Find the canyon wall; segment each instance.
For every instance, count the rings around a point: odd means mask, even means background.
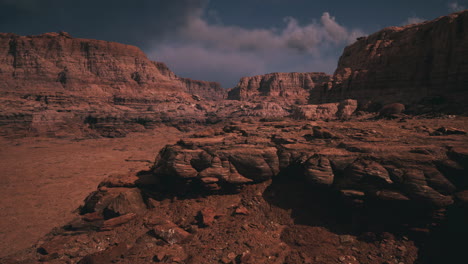
[[[417,104],[429,105],[443,109],[459,111],[466,109],[466,104],[468,80],[468,10],[439,18],[431,21],[400,27],[389,27],[367,37],[360,38],[353,44],[345,48],[334,75],[332,86],[324,86],[319,89],[311,89],[310,103],[316,103],[335,102],[350,98],[359,100],[362,104],[371,101],[382,104],[398,102],[413,106]]]
[[[329,82],[332,77],[324,73],[272,73],[268,74],[242,78],[236,86],[228,92],[228,99],[234,100],[251,101],[257,102],[268,101],[283,102],[290,103],[303,104],[307,103],[310,91],[317,87]]]
[[[105,41],[74,38],[64,32],[59,33],[48,33],[36,36],[21,36],[9,33],[0,33],[0,125],[3,130],[9,130],[15,134],[19,131],[54,135],[63,130],[77,131],[89,128],[107,131],[105,135],[118,135],[124,133],[112,131],[120,127],[131,130],[136,130],[162,122],[196,122],[204,119],[206,112],[196,107],[197,102],[223,99],[226,93],[219,83],[193,80],[176,76],[164,63],[150,61],[138,47]]]
[[[0,33],[0,90],[4,93],[63,93],[76,94],[81,96],[104,97],[124,95],[129,96],[150,96],[155,93],[168,92],[189,92],[195,89],[203,97],[203,90],[211,93],[211,89],[220,91],[219,83],[202,82],[178,77],[163,63],[150,61],[142,51],[137,47],[105,41],[73,38],[65,32],[60,33],[48,33],[36,36],[20,36],[13,34]]]
[[[108,136],[125,135],[125,130],[132,131],[150,128],[160,123],[202,123],[226,120],[232,117],[284,117],[289,115],[302,116],[322,116],[322,109],[331,109],[328,104],[323,107],[300,107],[296,105],[335,103],[333,110],[340,104],[348,106],[347,99],[356,99],[360,109],[367,110],[389,103],[403,103],[409,113],[440,112],[462,113],[468,110],[466,102],[468,81],[468,10],[439,18],[432,21],[401,27],[389,27],[367,37],[360,38],[353,44],[346,47],[333,77],[323,73],[274,73],[242,78],[237,86],[226,92],[219,83],[193,80],[176,76],[164,63],[150,61],[142,51],[136,47],[112,42],[74,38],[66,33],[48,33],[36,36],[20,36],[9,33],[0,33],[0,125],[3,131],[42,133],[54,135],[68,129],[74,131],[91,129]]]

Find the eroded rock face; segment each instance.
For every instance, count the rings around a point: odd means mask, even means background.
[[[148,263],[154,261],[165,263],[218,263],[220,259],[227,264],[238,258],[244,263],[260,263],[272,256],[281,263],[306,263],[308,259],[321,258],[327,263],[334,263],[338,259],[358,261],[362,263],[382,263],[398,256],[399,261],[414,263],[428,256],[427,250],[440,253],[440,246],[457,244],[453,234],[462,237],[466,234],[467,194],[467,134],[430,135],[438,126],[450,123],[458,130],[466,129],[466,119],[428,121],[414,118],[406,120],[405,125],[396,120],[377,119],[371,122],[314,121],[234,122],[226,126],[219,125],[180,140],[177,144],[167,146],[159,153],[152,170],[138,173],[112,174],[100,184],[97,191],[88,196],[77,218],[47,235],[34,248],[0,260],[4,263],[35,262],[116,261],[126,263]],[[419,242],[422,235],[443,234],[445,238],[435,237],[436,245],[432,248],[422,248],[413,237],[414,232]],[[222,250],[212,251],[218,245],[223,245]],[[428,130],[418,129],[424,123]],[[443,229],[445,223],[449,223],[449,229]]]
[[[312,186],[325,186],[347,193],[361,193],[360,198],[352,198],[362,202],[376,197],[385,201],[406,201],[436,208],[445,208],[454,202],[453,196],[459,188],[454,183],[460,172],[444,168],[463,166],[453,159],[443,144],[432,146],[430,152],[417,151],[410,144],[418,144],[419,140],[411,143],[402,141],[399,137],[408,137],[402,134],[392,139],[393,132],[371,130],[371,132],[352,134],[352,130],[305,125],[289,121],[282,123],[265,124],[257,123],[235,123],[218,132],[212,131],[212,137],[182,139],[178,144],[166,146],[157,159],[153,171],[157,177],[163,177],[181,183],[189,183],[198,182],[208,190],[224,191],[233,185],[240,186],[245,184],[262,182],[283,174],[293,177],[288,171],[295,171],[294,177],[301,177]],[[423,134],[421,140],[427,145],[427,134]],[[452,134],[460,140],[467,135]],[[434,137],[433,142],[440,142]]]
[[[222,88],[220,83],[204,81],[194,80],[187,78],[180,78],[180,80],[185,86],[187,92],[196,96],[210,100],[216,101],[225,99],[227,95],[226,90]]]
[[[338,67],[334,74],[332,87],[325,87],[311,90],[311,103],[335,102],[349,98],[356,99],[363,103],[370,101],[382,104],[395,103],[404,103],[409,109],[430,111],[445,109],[460,112],[467,109],[463,98],[467,98],[468,72],[468,65],[464,62],[468,61],[468,11],[462,11],[427,22],[400,27],[389,27],[367,37],[360,38],[353,44],[346,48],[338,63]],[[426,106],[417,108],[416,104],[421,104]]]
[[[294,106],[292,115],[291,116],[292,118],[306,120],[323,120],[344,119],[348,119],[354,114],[358,107],[358,102],[355,100],[349,99],[343,101],[339,103],[331,103],[315,105],[302,105]]]
[[[225,91],[218,83],[193,80],[176,76],[164,63],[150,61],[142,51],[136,47],[112,42],[73,38],[65,33],[48,33],[36,36],[20,36],[8,33],[0,33],[0,94],[1,105],[0,126],[17,134],[18,130],[45,135],[61,136],[68,131],[79,133],[87,133],[86,129],[96,130],[98,134],[112,137],[125,135],[126,132],[143,130],[156,124],[172,121],[179,122],[204,122],[206,112],[195,106],[207,101],[224,99]]]
[[[112,98],[112,96],[133,97],[140,97],[164,91],[181,92],[196,92],[203,97],[204,93],[220,92],[219,84],[179,78],[166,67],[164,63],[150,61],[142,51],[136,47],[117,43],[95,40],[73,38],[65,33],[48,33],[36,36],[22,36],[2,33],[0,37],[0,52],[2,59],[0,65],[2,81],[0,87],[3,92],[24,93],[35,96],[45,92],[44,96],[48,95],[68,93],[82,96]],[[210,98],[214,94],[208,94]]]
[[[240,185],[252,182],[261,182],[271,178],[279,172],[279,162],[276,153],[276,148],[268,147],[260,148],[256,145],[238,141],[238,144],[229,143],[232,139],[227,138],[221,137],[210,138],[184,139],[174,146],[168,146],[160,153],[154,168],[154,173],[166,177],[173,177],[190,181],[198,181],[209,190],[220,190],[223,186],[230,185]]]
[[[235,100],[260,102],[265,101],[283,102],[291,104],[303,104],[307,103],[310,91],[330,81],[331,77],[324,73],[272,73],[268,74],[242,78],[235,88],[231,89],[228,94],[228,99]]]

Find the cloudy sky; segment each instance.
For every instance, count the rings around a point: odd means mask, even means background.
[[[0,0],[0,32],[11,32],[23,35],[37,34],[54,31],[66,31],[75,37],[99,39],[124,43],[139,46],[153,60],[165,62],[179,76],[212,81],[220,81],[225,88],[234,87],[240,77],[275,72],[298,72],[321,71],[332,73],[336,67],[337,61],[344,47],[354,41],[357,37],[366,35],[388,26],[397,26],[429,20],[450,13],[463,10],[468,6],[468,0],[364,0],[360,1],[330,0],[325,1],[307,0],[106,0]]]

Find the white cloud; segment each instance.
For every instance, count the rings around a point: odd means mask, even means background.
[[[417,17],[415,16],[411,17],[409,17],[406,21],[401,24],[403,26],[412,24],[416,24],[421,23],[428,20],[425,20],[427,19]]]
[[[457,2],[452,2],[448,4],[449,11],[452,12],[458,12],[466,9],[466,7],[462,5],[461,5]]]
[[[213,48],[231,51],[236,50],[265,51],[280,49],[286,49],[295,50],[299,52],[313,52],[321,45],[348,43],[352,42],[357,35],[362,35],[361,31],[349,31],[337,23],[326,11],[320,19],[321,24],[313,23],[303,26],[299,25],[298,21],[294,18],[290,17],[284,19],[286,25],[283,30],[258,28],[248,29],[236,26],[228,26],[221,24],[210,24],[202,18],[201,14],[197,14],[190,19],[187,26],[181,29],[176,37],[180,40],[189,41],[209,48]]]
[[[341,51],[343,47],[355,41],[357,37],[364,35],[361,31],[356,29],[350,30],[341,25],[328,12],[324,12],[319,21],[301,25],[297,19],[290,17],[284,18],[284,28],[245,28],[237,26],[224,25],[220,22],[212,25],[203,18],[203,10],[199,9],[190,16],[186,25],[178,30],[173,36],[165,42],[156,44],[149,56],[153,59],[166,62],[178,75],[209,80],[221,81],[224,86],[233,87],[240,77],[276,71],[333,71],[336,65],[337,55],[326,55],[337,50]]]

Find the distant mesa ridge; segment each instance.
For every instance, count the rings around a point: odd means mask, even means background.
[[[31,36],[21,36],[10,33],[0,33],[0,126],[3,134],[43,134],[55,136],[72,133],[87,134],[95,132],[99,135],[114,137],[123,136],[128,132],[150,128],[161,123],[181,122],[186,123],[205,121],[206,111],[197,103],[201,101],[223,100],[226,96],[226,91],[216,82],[201,81],[178,77],[164,63],[151,61],[138,47],[118,43],[96,40],[73,38],[67,33],[60,32]]]
[[[362,102],[370,100],[385,103],[398,102],[411,105],[421,103],[445,104],[452,111],[467,110],[466,103],[468,84],[468,11],[463,11],[438,18],[432,21],[400,27],[392,27],[386,28],[365,38],[361,38],[351,45],[345,48],[333,77],[332,86],[311,90],[311,103],[321,103],[337,101],[349,98],[356,99]]]
[[[419,104],[427,105],[453,112],[463,112],[468,110],[466,104],[468,81],[468,11],[462,11],[427,22],[400,27],[389,27],[367,37],[361,37],[354,43],[346,47],[339,61],[338,66],[332,77],[322,73],[278,73],[242,78],[236,87],[230,90],[227,99],[242,100],[286,100],[303,102],[305,100],[312,104],[339,102],[346,99],[357,99],[362,106],[371,102],[382,104],[398,102],[413,106]]]
[[[266,100],[283,101],[302,104],[307,103],[311,91],[316,88],[328,84],[331,80],[331,76],[324,73],[316,73],[312,72],[308,73],[274,73],[241,78],[237,86],[229,90],[228,95],[228,99],[235,100],[255,100],[262,101]]]
[[[1,91],[60,91],[64,90],[96,95],[137,94],[165,91],[177,91],[195,94],[213,100],[225,99],[251,101],[276,100],[292,103],[298,102],[321,103],[336,102],[350,98],[362,101],[378,101],[382,103],[399,102],[412,104],[426,97],[440,97],[458,104],[468,85],[468,10],[439,18],[432,21],[400,27],[389,27],[367,37],[360,37],[356,42],[345,48],[333,77],[323,73],[274,73],[241,78],[238,84],[227,92],[216,82],[199,81],[178,77],[163,63],[150,61],[142,51],[136,47],[112,42],[73,38],[67,32],[47,33],[36,36],[20,36],[10,33],[0,33],[0,50],[3,59],[0,63],[2,81],[0,87]]]
[[[73,38],[66,32],[58,33],[47,33],[36,36],[20,36],[9,33],[0,33],[0,55],[2,59],[0,63],[0,75],[2,79],[0,83],[0,90],[17,93],[26,92],[61,92],[78,93],[83,96],[87,95],[101,97],[120,95],[133,96],[141,96],[163,91],[195,93],[202,97],[206,95],[212,99],[222,99],[225,93],[218,83],[199,81],[177,77],[164,63],[150,61],[138,47],[118,43],[96,40]]]
[[[106,41],[74,38],[65,32],[50,33],[34,36],[21,36],[11,33],[0,33],[0,127],[17,130],[56,132],[64,128],[74,129],[75,124],[85,124],[86,128],[97,129],[106,134],[117,137],[121,132],[115,133],[117,126],[132,131],[150,127],[158,123],[171,122],[193,123],[216,122],[232,117],[253,116],[259,117],[292,115],[297,117],[314,116],[324,108],[309,106],[302,108],[296,106],[311,104],[327,104],[326,108],[333,107],[333,111],[351,106],[364,110],[388,103],[403,103],[409,112],[435,112],[466,113],[468,109],[466,102],[468,82],[468,11],[462,11],[427,22],[401,27],[389,27],[367,37],[362,37],[345,49],[333,76],[318,72],[296,73],[273,73],[242,78],[234,88],[226,90],[217,82],[201,81],[178,77],[164,63],[151,61],[138,47]],[[346,110],[346,117],[351,111]],[[353,102],[346,99],[358,100]]]

